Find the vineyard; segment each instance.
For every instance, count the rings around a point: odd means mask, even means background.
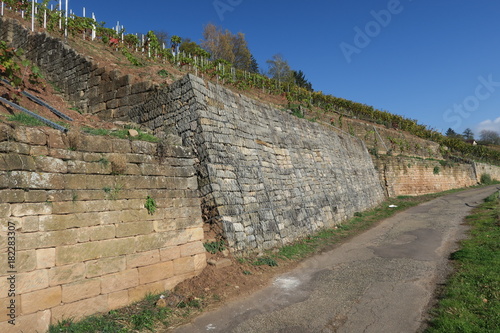
[[[335,114],[371,122],[405,131],[420,138],[433,141],[448,149],[448,154],[464,159],[480,161],[500,165],[500,151],[490,149],[485,146],[473,146],[459,139],[447,137],[436,131],[411,119],[373,108],[374,107],[319,92],[313,92],[292,83],[284,83],[260,74],[237,69],[229,62],[218,59],[211,59],[211,55],[199,46],[190,54],[179,52],[180,37],[174,35],[170,40],[171,47],[166,47],[165,43],[161,43],[153,31],[149,31],[146,35],[127,34],[122,25],[115,28],[105,28],[104,23],[88,17],[80,17],[72,13],[68,13],[57,6],[53,8],[48,6],[51,0],[44,0],[40,3],[24,0],[7,0],[2,3],[2,16],[5,5],[11,10],[20,13],[25,20],[32,20],[32,27],[35,23],[39,28],[54,34],[101,43],[114,52],[119,52],[129,61],[131,66],[142,67],[152,63],[163,64],[182,70],[242,91],[259,89],[262,93],[283,97],[287,102],[286,108],[316,109],[325,114]],[[162,73],[169,75],[165,69]]]

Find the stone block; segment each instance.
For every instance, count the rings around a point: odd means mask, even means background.
[[[0,203],[0,218],[6,218],[11,216],[11,204],[4,203]]]
[[[105,225],[101,226],[95,226],[87,228],[86,229],[86,233],[88,234],[89,238],[90,241],[94,241],[105,240],[115,238],[116,233],[115,230],[115,225]]]
[[[14,219],[11,220],[16,222],[16,224],[18,228],[18,231],[20,231],[24,233],[30,233],[34,232],[39,231],[39,216],[25,216],[25,217]]]
[[[172,260],[167,262],[163,262],[138,268],[139,276],[139,281],[140,285],[167,279],[174,275],[173,267],[174,267]]]
[[[116,237],[121,238],[119,237],[124,237],[140,235],[149,234],[153,232],[153,221],[139,221],[141,222],[121,223],[116,225]]]
[[[48,331],[51,320],[51,310],[46,310],[44,311],[40,311],[29,315],[21,316],[16,319],[15,332],[44,332]],[[6,321],[0,323],[0,332],[13,332],[12,330],[13,326]]]
[[[24,201],[25,199],[25,194],[24,190],[0,190],[0,202],[4,203],[20,203]]]
[[[74,214],[77,212],[84,209],[84,206],[85,205],[71,202],[67,206],[69,211],[71,206],[71,205],[75,205],[75,213],[71,214],[59,215],[54,215],[40,216],[39,222],[40,230],[43,231],[47,231],[64,230],[74,228],[81,228],[98,225],[100,222],[99,215],[96,213],[84,214]],[[58,204],[58,207],[56,209],[60,210],[64,209],[57,202],[52,205]]]
[[[86,261],[100,258],[113,257],[131,253],[135,251],[135,238],[121,238],[119,239],[112,239],[65,246],[58,247],[56,250],[56,264],[57,266]]]
[[[81,137],[82,144],[78,148],[82,151],[95,152],[93,153],[99,152],[108,153],[112,152],[112,147],[111,140],[104,136],[94,136],[86,135]]]
[[[48,131],[47,143],[48,147],[52,149],[56,148],[61,149],[67,148],[62,138],[62,135],[60,131],[53,130],[49,130],[51,131]]]
[[[46,232],[25,233],[18,235],[18,247],[21,249],[30,249],[41,248],[54,247],[64,245],[74,244],[81,240],[81,230],[75,229],[69,229],[67,230],[62,230]]]
[[[119,257],[105,258],[101,259],[93,260],[85,262],[85,277],[88,278],[111,274],[125,270],[126,266],[126,259],[124,255]]]
[[[12,312],[16,312],[16,315],[19,315],[20,311],[21,303],[21,296],[18,294],[13,298],[8,297],[4,298],[0,298],[0,323],[7,320],[12,319],[7,315],[11,313],[10,309],[8,307],[13,305],[16,308]],[[6,289],[5,291],[5,295],[1,295],[3,296],[7,296],[8,294]]]
[[[129,301],[131,302],[135,302],[143,300],[148,294],[157,294],[161,293],[165,291],[164,284],[165,286],[165,282],[161,281],[157,281],[159,282],[149,283],[151,284],[141,285],[136,287],[128,290]]]
[[[50,268],[55,266],[55,248],[49,248],[45,249],[40,249],[36,250],[36,267],[37,269]]]
[[[11,212],[12,216],[21,217],[21,216],[38,215],[47,215],[52,214],[52,207],[51,203],[20,203],[16,204],[11,204]]]
[[[45,289],[23,294],[21,296],[21,311],[23,315],[32,313],[37,312],[41,310],[46,310],[56,306],[60,305],[62,297],[61,288],[60,286],[56,286],[49,288]]]
[[[20,143],[11,141],[8,141],[4,142],[0,142],[0,152],[13,153],[21,154],[25,155],[29,155],[30,151],[30,145],[24,143]]]
[[[202,253],[194,256],[194,264],[195,272],[200,273],[207,265],[206,253]]]
[[[131,146],[131,142],[128,140],[119,139],[115,139],[110,142],[112,142],[113,152],[116,153],[131,153],[132,149]]]
[[[164,248],[160,249],[160,255],[161,261],[167,261],[176,259],[180,258],[180,246],[171,246],[173,247]]]
[[[34,158],[34,162],[37,171],[47,172],[60,173],[64,173],[68,172],[68,168],[66,162],[60,159],[52,157],[46,156],[37,156]]]
[[[139,277],[137,269],[129,269],[124,271],[104,276],[101,277],[101,293],[105,294],[122,290],[128,289],[139,285]]]
[[[101,283],[100,279],[87,279],[69,284],[62,285],[62,303],[70,303],[84,299],[94,297],[100,294],[101,290]]]
[[[149,142],[143,141],[132,141],[131,144],[132,152],[138,154],[143,154],[155,156],[157,149],[157,144]]]
[[[157,220],[153,221],[153,228],[155,232],[160,232],[173,231],[178,229],[176,224],[177,220],[178,219],[160,219],[162,220]]]
[[[132,303],[129,299],[129,291],[127,290],[122,290],[124,291],[120,291],[107,294],[108,300],[108,306],[109,310],[112,310],[124,307]]]
[[[230,259],[225,258],[217,260],[211,259],[207,261],[208,264],[220,269],[221,268],[227,267],[232,265],[232,263]]]
[[[61,285],[74,282],[83,279],[85,275],[85,264],[82,262],[65,266],[53,267],[48,270],[48,277],[50,286]]]
[[[182,258],[182,257],[173,261],[173,265],[174,275],[181,275],[193,272],[195,272],[194,258],[192,257],[186,257]]]
[[[21,170],[36,171],[36,165],[33,157],[24,155],[14,154],[0,154],[0,170]]]
[[[94,297],[67,304],[64,304],[51,309],[52,315],[51,322],[56,323],[65,319],[70,319],[76,321],[90,315],[97,313],[101,313],[109,311],[106,295],[101,295]]]
[[[193,256],[194,255],[205,253],[206,251],[201,241],[196,241],[198,242],[194,242],[186,244],[180,246],[180,253],[181,257]]]
[[[17,281],[16,292],[20,294],[28,293],[34,291],[49,288],[49,277],[48,270],[44,269],[42,270],[37,270],[30,272],[18,274],[16,275]]]
[[[126,258],[126,267],[129,268],[133,268],[145,266],[155,264],[159,262],[160,262],[160,251],[155,249],[155,250],[128,255]]]

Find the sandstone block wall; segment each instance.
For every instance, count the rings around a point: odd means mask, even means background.
[[[237,251],[252,251],[280,246],[311,233],[320,228],[333,226],[352,216],[377,204],[384,199],[384,193],[369,154],[362,141],[348,135],[338,135],[328,127],[296,117],[194,76],[188,75],[168,88],[159,92],[143,105],[132,110],[131,119],[136,122],[147,125],[158,134],[173,133],[180,135],[185,145],[191,146],[195,149],[200,162],[198,166],[199,182],[206,222],[217,223],[221,225],[230,247]]]
[[[178,283],[199,273],[206,265],[205,250],[202,244],[203,230],[194,164],[194,157],[190,149],[170,145],[161,149],[161,160],[157,156],[158,144],[96,136],[70,136],[51,129],[18,127],[14,129],[0,123],[0,249],[0,332],[12,332],[13,326],[8,323],[11,303],[15,302],[16,331],[33,332],[45,332],[49,325],[65,318],[75,318],[119,308],[141,299],[149,292],[160,292],[172,288]],[[150,215],[145,207],[146,196],[151,196],[157,203],[157,211]],[[12,266],[8,266],[10,246],[15,246],[15,259]],[[9,297],[7,290],[15,289],[15,297]],[[14,232],[15,240],[7,238],[9,232]],[[14,275],[14,284],[6,278]]]
[[[419,195],[433,193],[476,185],[478,182],[473,165],[469,164],[461,164],[455,163],[451,165],[434,160],[427,160],[408,157],[400,157],[382,156],[373,159],[378,170],[381,182],[385,186],[388,196],[393,197],[401,195]]]
[[[107,70],[88,58],[78,53],[60,39],[53,37],[46,33],[33,33],[27,30],[14,19],[0,18],[0,39],[8,41],[12,47],[24,49],[27,58],[40,67],[46,79],[54,84],[64,94],[65,98],[71,102],[83,112],[97,114],[102,118],[126,120],[131,107],[146,101],[148,94],[155,90],[150,82],[134,82],[130,75],[122,75],[116,70]]]
[[[494,179],[500,181],[500,167],[483,163],[474,163],[475,170],[477,178],[477,182],[480,182],[482,174],[489,174],[493,180]]]

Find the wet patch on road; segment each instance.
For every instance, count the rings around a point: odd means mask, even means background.
[[[441,245],[442,236],[440,231],[436,229],[425,228],[423,229],[419,229],[402,234],[395,242],[393,239],[392,244],[369,247],[374,251],[374,254],[382,258],[386,258],[390,259],[395,258],[405,258],[424,261],[436,260],[437,256],[436,251]]]

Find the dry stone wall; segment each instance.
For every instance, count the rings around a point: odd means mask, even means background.
[[[157,156],[158,144],[96,136],[70,136],[48,128],[12,128],[0,123],[0,263],[0,332],[12,332],[13,326],[8,323],[11,304],[14,304],[16,331],[33,332],[45,332],[50,324],[63,319],[78,318],[98,312],[104,312],[124,306],[141,299],[149,292],[161,292],[172,288],[178,283],[201,272],[206,263],[197,179],[194,167],[194,156],[191,150],[180,146],[162,146],[160,160]],[[158,206],[152,215],[145,207],[146,196],[152,197]],[[11,249],[10,245],[15,246],[15,260],[9,259]],[[15,238],[7,240],[9,230]],[[12,289],[16,295],[10,295],[6,292]]]
[[[476,185],[478,182],[474,168],[472,164],[445,163],[445,161],[429,160],[398,156],[399,157],[383,156],[379,156],[373,160],[379,172],[380,180],[385,186],[388,196],[393,197],[401,195],[419,195],[433,193]]]
[[[477,183],[481,181],[481,176],[487,174],[488,176],[489,174],[492,179],[500,181],[500,167],[493,165],[482,163],[474,163],[473,166],[474,166],[477,179]]]
[[[0,39],[9,42],[11,46],[23,49],[27,58],[39,66],[47,80],[52,83],[63,93],[65,98],[71,102],[83,112],[95,114],[102,118],[126,120],[131,107],[146,101],[148,96],[155,88],[149,81],[134,82],[131,75],[122,75],[116,70],[108,71],[90,59],[78,53],[60,39],[53,37],[46,33],[33,33],[27,30],[14,19],[0,18]]]
[[[200,162],[197,168],[205,218],[206,222],[216,223],[221,226],[231,248],[237,251],[254,251],[279,246],[305,236],[323,227],[332,227],[359,212],[374,206],[384,199],[384,193],[368,151],[362,141],[348,135],[339,135],[323,125],[296,118],[287,112],[281,111],[191,75],[186,77],[154,95],[147,103],[132,110],[131,119],[152,128],[158,136],[172,133],[180,135],[184,144],[194,148]]]

